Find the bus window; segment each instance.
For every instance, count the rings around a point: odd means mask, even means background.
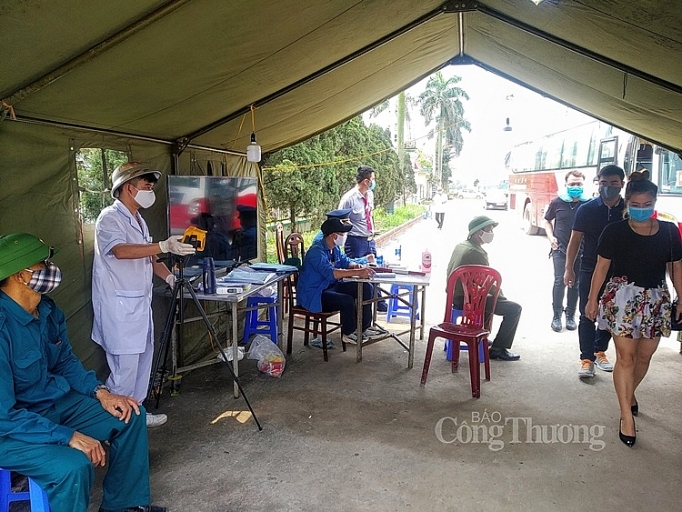
[[[598,169],[600,169],[606,165],[613,164],[617,165],[617,153],[618,137],[614,137],[607,139],[603,139],[600,143],[599,159],[598,164]]]
[[[682,160],[678,154],[660,148],[659,167],[658,171],[660,191],[663,193],[674,194],[682,194]]]

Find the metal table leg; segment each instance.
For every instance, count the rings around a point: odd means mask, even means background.
[[[363,282],[358,280],[357,303],[356,301],[357,307],[356,315],[357,323],[357,327],[356,334],[357,338],[356,353],[356,359],[357,363],[362,362],[362,323],[363,297]]]
[[[231,302],[232,322],[232,345],[233,359],[232,363],[235,376],[238,377],[238,331],[237,302]],[[234,398],[239,398],[239,390],[236,380],[233,385],[234,387]]]

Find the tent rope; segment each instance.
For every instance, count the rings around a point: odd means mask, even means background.
[[[12,105],[8,103],[4,100],[0,100],[0,121],[4,120],[9,113],[10,120],[16,120],[16,116]]]

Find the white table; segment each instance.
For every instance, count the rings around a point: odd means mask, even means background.
[[[357,329],[356,362],[362,362],[362,353],[363,347],[391,337],[408,351],[408,369],[413,368],[417,307],[417,298],[421,293],[420,316],[420,339],[424,339],[425,323],[426,288],[430,283],[430,273],[424,276],[409,274],[397,274],[392,278],[383,277],[380,272],[370,279],[348,278],[345,281],[358,283],[357,300]],[[385,335],[373,338],[366,342],[362,343],[362,311],[363,305],[374,303],[380,300],[389,300],[392,296],[410,308],[410,328],[400,332],[389,332]],[[393,296],[385,285],[396,285],[413,286],[414,290],[412,303],[409,299],[408,291]],[[367,282],[374,285],[374,297],[367,299],[363,298],[363,284]],[[409,333],[409,345],[405,344],[399,337]],[[376,309],[373,311],[373,324],[376,320]],[[382,297],[378,297],[378,287],[382,292]]]

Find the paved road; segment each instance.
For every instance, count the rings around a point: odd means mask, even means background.
[[[444,312],[446,269],[454,246],[465,239],[468,232],[467,225],[476,215],[486,215],[499,222],[493,242],[485,246],[491,265],[501,273],[503,281],[502,287],[506,297],[523,305],[523,311],[515,346],[520,351],[530,345],[537,347],[546,342],[560,341],[575,346],[575,357],[578,362],[578,349],[577,332],[566,331],[556,334],[549,327],[552,318],[551,293],[553,278],[553,268],[549,253],[549,244],[545,236],[526,236],[522,230],[520,221],[514,211],[485,211],[482,200],[465,199],[448,201],[443,230],[439,231],[435,219],[424,219],[393,240],[384,242],[378,251],[391,261],[395,261],[394,248],[400,245],[402,249],[402,262],[410,268],[418,269],[422,251],[428,249],[432,254],[432,279],[427,294],[427,326],[442,321]],[[668,346],[679,351],[679,346],[674,337],[661,340],[661,346]],[[495,320],[493,330],[499,325],[499,320]],[[613,360],[614,355],[610,347],[609,352]]]

